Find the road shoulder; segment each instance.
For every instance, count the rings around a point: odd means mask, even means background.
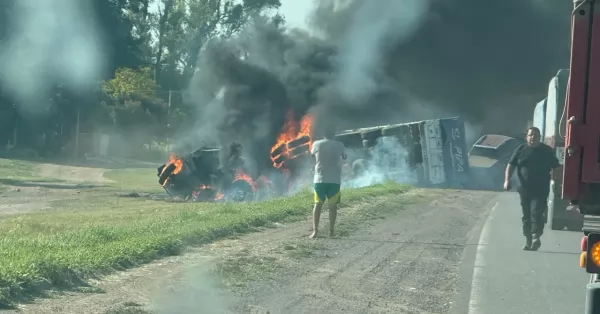
[[[310,219],[296,223],[275,225],[255,233],[234,237],[192,250],[181,256],[163,259],[158,262],[110,276],[94,283],[104,293],[64,292],[58,297],[41,300],[33,304],[20,306],[20,313],[94,313],[143,313],[148,310],[194,313],[200,308],[207,312],[228,309],[235,313],[244,312],[299,313],[301,309],[316,307],[335,313],[369,310],[376,312],[394,311],[398,313],[445,313],[450,306],[458,275],[458,266],[468,234],[484,213],[483,207],[495,193],[445,190],[415,190],[412,195],[387,196],[371,201],[346,207],[339,214],[340,238],[309,240]],[[321,224],[326,225],[328,217],[325,213]],[[401,202],[413,204],[406,207],[400,206]],[[348,304],[345,310],[340,304]]]
[[[454,300],[449,312],[451,314],[462,314],[469,313],[469,305],[471,300],[472,286],[476,259],[482,233],[484,228],[488,222],[489,215],[498,203],[497,198],[494,198],[484,206],[484,213],[469,234],[467,242],[461,258],[459,273],[459,281],[457,284]]]

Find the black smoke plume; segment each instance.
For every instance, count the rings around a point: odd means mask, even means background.
[[[570,16],[572,3],[568,1],[516,0],[489,1],[468,0],[317,0],[310,23],[314,30],[313,36],[304,31],[287,29],[276,21],[257,18],[237,37],[211,43],[200,53],[199,60],[201,65],[190,88],[200,108],[202,136],[220,140],[221,147],[228,147],[230,141],[241,141],[253,159],[267,166],[269,149],[282,127],[287,110],[292,107],[298,118],[310,110],[317,112],[316,132],[323,123],[334,123],[340,128],[358,127],[455,115],[461,116],[480,131],[510,134],[519,133],[531,118],[534,104],[546,96],[549,79],[560,69],[568,66]]]

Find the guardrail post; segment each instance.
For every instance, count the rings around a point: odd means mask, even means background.
[[[586,299],[585,314],[600,314],[600,283],[596,282],[597,283],[590,283],[586,285]]]

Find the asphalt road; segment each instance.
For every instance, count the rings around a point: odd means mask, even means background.
[[[517,193],[507,192],[490,201],[487,218],[473,234],[463,255],[463,261],[461,265],[461,279],[458,296],[451,309],[451,314],[576,314],[584,312],[585,286],[590,277],[579,266],[581,232],[553,231],[547,227],[542,238],[542,246],[537,252],[523,251],[524,238],[521,233],[519,200]]]

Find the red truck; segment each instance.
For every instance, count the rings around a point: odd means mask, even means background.
[[[566,130],[564,163],[562,181],[562,198],[577,206],[583,217],[583,229],[584,235],[581,242],[580,266],[586,269],[591,275],[590,283],[586,287],[586,307],[585,314],[600,313],[600,243],[600,57],[600,6],[596,0],[574,0],[574,8],[572,12],[571,56],[565,109],[562,118],[565,123]]]

